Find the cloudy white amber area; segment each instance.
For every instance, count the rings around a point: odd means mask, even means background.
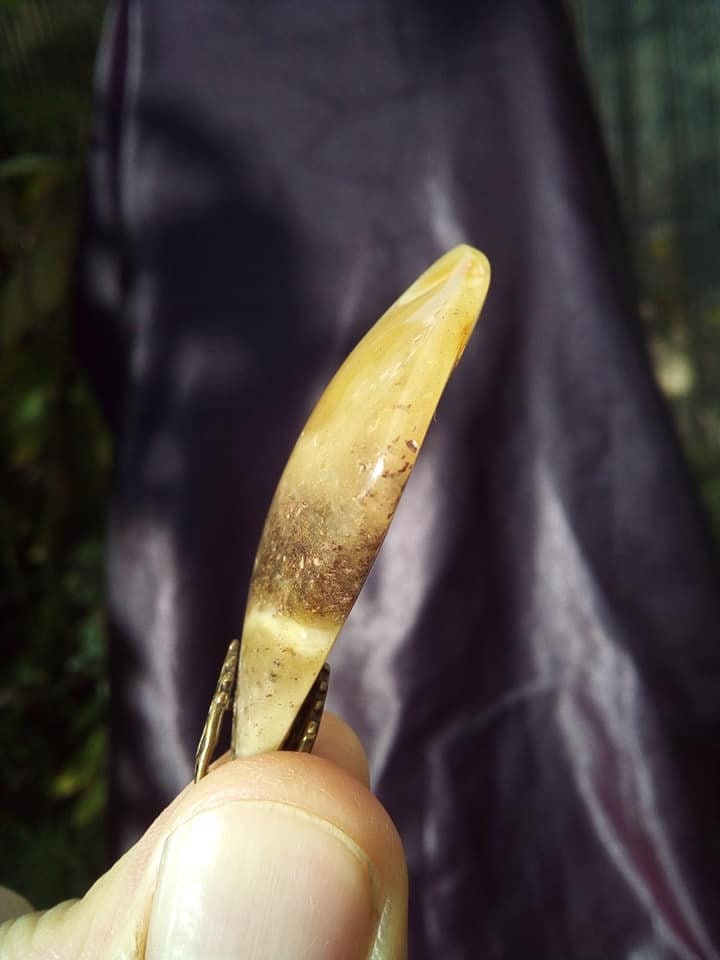
[[[388,309],[347,358],[319,400],[293,450],[271,504],[255,562],[242,636],[233,733],[233,750],[237,756],[248,756],[279,748],[354,604],[380,547],[448,379],[471,334],[488,290],[491,269],[483,254],[463,244],[439,259]]]

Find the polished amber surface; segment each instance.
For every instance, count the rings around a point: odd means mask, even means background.
[[[355,602],[384,538],[448,378],[466,346],[487,292],[491,272],[485,256],[468,246],[458,246],[432,265],[386,312],[351,353],[324,392],[297,441],[274,496],[257,553],[243,629],[234,717],[233,750],[237,756],[248,756],[279,747]]]

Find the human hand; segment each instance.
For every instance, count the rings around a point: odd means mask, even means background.
[[[406,954],[407,876],[401,842],[386,812],[369,791],[367,765],[362,747],[349,726],[326,712],[314,754],[272,753],[236,762],[220,761],[199,784],[188,786],[129,851],[80,900],[64,903],[44,913],[30,913],[0,925],[0,956],[5,960],[194,960],[367,960],[400,960]]]

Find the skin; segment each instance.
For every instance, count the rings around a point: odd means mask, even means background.
[[[393,903],[394,919],[386,937],[392,948],[382,955],[392,959],[405,957],[407,882],[406,868],[401,841],[387,813],[369,790],[368,764],[362,746],[352,729],[337,717],[326,712],[313,754],[273,753],[234,762],[223,756],[200,783],[188,786],[154,822],[143,837],[80,900],[64,903],[46,912],[28,914],[0,924],[0,955],[7,960],[102,960],[121,957],[125,960],[142,960],[160,856],[167,836],[196,812],[236,800],[256,800],[290,804],[341,829],[365,853],[373,867],[382,898]],[[357,951],[357,944],[346,944],[342,954],[348,956]]]

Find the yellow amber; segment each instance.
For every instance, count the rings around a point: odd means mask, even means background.
[[[244,757],[279,748],[321,668],[360,591],[379,550],[449,376],[463,352],[485,298],[490,280],[490,267],[483,254],[464,244],[450,251],[425,271],[376,323],[348,357],[325,390],[296,443],[272,501],[256,557],[243,629],[233,725],[233,752]]]

